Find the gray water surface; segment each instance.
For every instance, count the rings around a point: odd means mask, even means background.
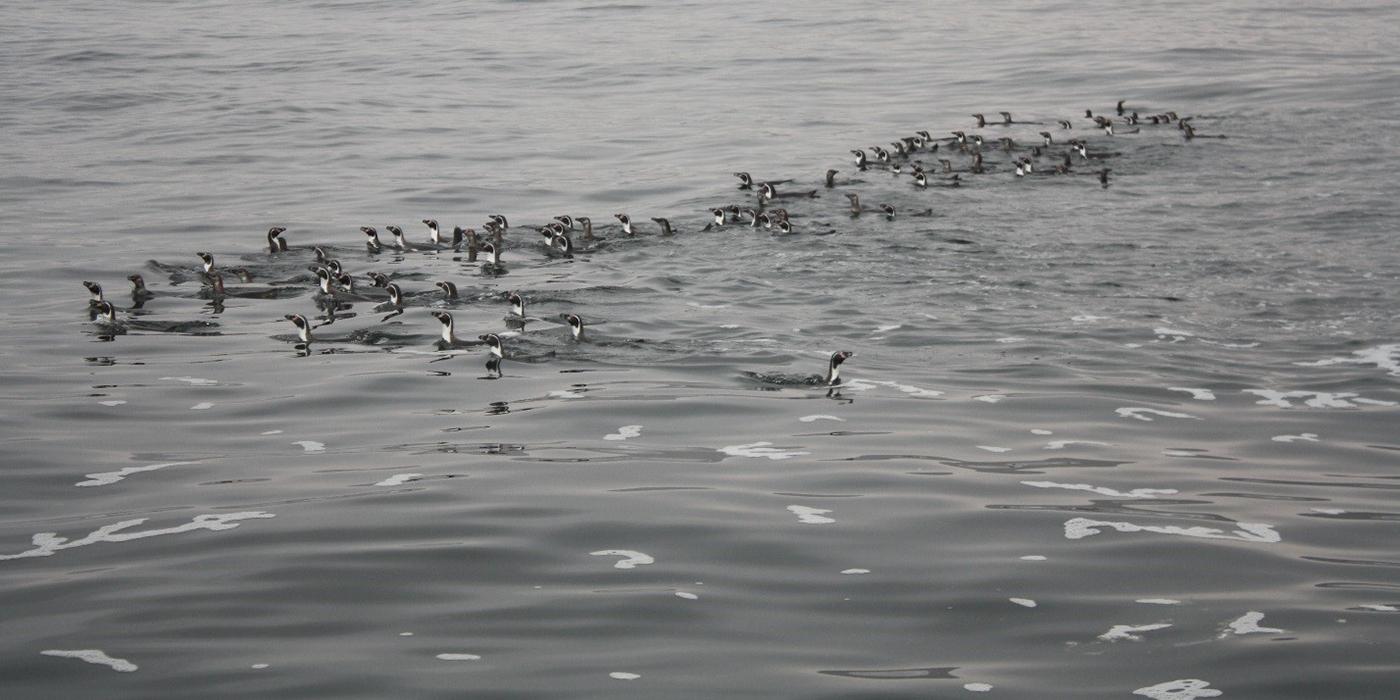
[[[1400,10],[1392,3],[1133,3],[1089,1],[1001,4],[410,2],[10,3],[0,10],[0,195],[8,234],[0,268],[0,690],[5,697],[1058,697],[1393,698],[1399,690],[1400,348],[1393,161],[1400,148]],[[1044,128],[1087,139],[1113,173],[1106,190],[1090,174],[1014,178],[1000,154],[961,188],[920,191],[885,171],[856,172],[847,153],[927,129],[941,138],[954,128],[1033,145]],[[421,242],[423,217],[476,228],[492,212],[511,217],[504,273],[488,274],[452,253],[368,254],[357,227],[396,224]],[[310,245],[324,244],[361,283],[371,269],[392,275],[413,298],[402,315],[354,301],[301,352],[284,314],[317,316]],[[740,169],[819,196],[790,202],[796,235],[729,227],[703,232],[709,206],[754,203],[730,173]],[[433,307],[452,311],[461,336],[507,331],[505,291],[521,291],[535,320],[505,342],[522,360],[491,376],[480,347],[439,351]],[[546,257],[529,227],[561,213],[591,216],[607,243],[569,259]],[[1082,113],[1109,113],[1119,98],[1144,115],[1175,109],[1214,138],[1185,142],[1173,125],[1107,138]],[[282,281],[280,298],[201,297],[196,250],[254,274],[242,291]],[[757,382],[744,373],[817,373],[841,349],[854,351],[841,390]],[[100,281],[128,328],[110,337],[91,322],[82,280]],[[845,192],[897,207],[896,219],[848,215]],[[1030,124],[975,130],[970,113],[1002,110]],[[570,311],[590,322],[590,342],[573,344],[556,316]],[[156,295],[135,309],[124,277],[141,272]],[[285,225],[292,251],[270,256],[262,232]],[[454,280],[464,298],[450,307],[434,293],[433,281]],[[125,662],[87,664],[68,653],[88,649]],[[643,234],[621,236],[616,213],[630,212]],[[655,216],[670,217],[680,235],[656,236]]]

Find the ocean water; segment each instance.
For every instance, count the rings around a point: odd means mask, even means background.
[[[879,3],[321,2],[18,2],[0,7],[0,191],[7,243],[0,268],[0,694],[7,698],[296,697],[612,697],[1394,698],[1400,691],[1400,384],[1400,257],[1392,163],[1400,148],[1400,10],[1394,3],[1178,2]],[[983,133],[991,172],[923,191],[879,168],[857,173],[848,154],[919,131]],[[503,271],[490,272],[452,252],[368,253],[357,227],[396,224],[422,242],[422,217],[476,228],[493,212],[510,217]],[[390,274],[410,297],[403,313],[346,299],[309,349],[297,349],[286,313],[327,320],[309,271],[312,244],[324,245],[361,284],[370,270]],[[734,225],[703,232],[710,206],[754,206],[732,171],[818,196],[784,201],[797,232],[788,236]],[[1075,160],[1076,175],[1015,178],[993,140],[1006,134],[1027,148],[1041,131],[1087,139],[1094,162]],[[451,310],[460,336],[507,331],[508,290],[520,291],[534,320],[504,339],[509,357],[496,377],[480,347],[440,350],[431,310]],[[590,216],[605,242],[570,259],[546,256],[531,227],[562,213]],[[1106,137],[1083,114],[1129,110],[1191,114],[1203,137],[1187,143],[1173,124]],[[196,250],[253,274],[219,304],[200,288]],[[854,350],[839,391],[748,375],[820,373],[834,350]],[[126,332],[93,325],[83,280],[101,282]],[[975,129],[970,113],[1003,110],[1028,123]],[[849,216],[845,192],[898,213]],[[142,273],[156,296],[135,305],[124,278]],[[558,314],[586,319],[590,340],[572,343]],[[292,251],[269,255],[263,233],[283,225]],[[450,305],[433,288],[454,280],[463,297]],[[624,237],[612,215],[624,211],[642,232]],[[663,238],[650,218],[669,217],[680,233]]]

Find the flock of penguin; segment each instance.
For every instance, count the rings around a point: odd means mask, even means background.
[[[289,245],[283,227],[273,227],[265,234],[269,261],[253,267],[220,268],[211,253],[198,252],[199,268],[150,262],[152,268],[169,275],[172,285],[200,281],[199,298],[209,299],[217,314],[229,297],[272,299],[303,296],[314,279],[314,299],[325,315],[318,326],[300,312],[284,316],[297,329],[294,341],[299,352],[306,355],[314,343],[338,340],[321,338],[312,330],[334,322],[337,312],[359,302],[373,302],[397,316],[413,301],[432,296],[453,303],[460,295],[452,281],[437,281],[433,292],[409,295],[393,278],[373,271],[364,274],[364,285],[334,256],[335,247],[314,245],[300,250]],[[922,130],[881,145],[851,150],[856,171],[867,175],[884,172],[895,178],[908,177],[914,189],[962,187],[978,177],[1011,171],[1016,178],[1080,175],[1077,165],[1088,165],[1101,187],[1110,187],[1108,160],[1123,155],[1083,138],[1058,138],[1049,130],[1038,130],[1038,140],[1019,142],[1006,134],[993,139],[958,129],[941,138]],[[503,257],[509,234],[512,247],[534,247],[549,257],[568,257],[606,247],[607,237],[596,235],[590,217],[561,215],[531,229],[538,237],[536,247],[519,240],[505,216],[493,213],[479,229],[455,227],[448,236],[435,219],[423,219],[427,240],[411,241],[398,225],[384,226],[393,239],[386,242],[375,227],[361,227],[367,254],[456,254],[453,260],[480,264],[482,274],[492,277],[505,273]],[[800,233],[784,203],[818,199],[821,189],[789,189],[794,180],[757,180],[746,172],[738,172],[739,189],[752,197],[752,201],[712,208],[703,232],[735,227],[789,234]],[[83,282],[90,294],[90,315],[104,340],[129,330],[206,334],[219,325],[213,321],[155,322],[139,318],[145,303],[161,294],[150,290],[141,274],[130,275],[132,303],[124,320],[96,282]],[[1174,127],[1185,141],[1226,136],[1197,134],[1191,118],[1168,111],[1141,116],[1119,100],[1110,117],[1086,110],[1083,118],[1109,138]],[[438,349],[485,346],[487,371],[499,377],[503,360],[533,361],[540,358],[508,351],[505,332],[488,332],[471,339],[459,338],[452,313],[440,310],[429,311],[441,325]],[[760,381],[779,384],[827,386],[830,392],[841,384],[840,366],[855,353],[843,350],[830,353],[824,375],[745,374]],[[851,218],[874,211],[893,221],[897,212],[891,203],[867,209],[857,192],[844,192]],[[984,114],[972,114],[977,129],[1047,126],[1040,122],[1019,122],[1008,112],[999,112],[1000,120],[987,120]],[[527,321],[524,297],[513,291],[503,295],[511,310],[505,320],[509,329],[523,329]],[[588,343],[584,322],[577,314],[565,313],[558,317],[568,328],[571,342]],[[609,236],[635,237],[641,232],[628,214],[616,213],[617,224],[607,226]],[[840,169],[827,169],[822,185],[829,190],[865,181],[840,177]],[[293,275],[279,281],[246,287],[226,287],[226,273],[248,286],[257,278]],[[680,233],[667,218],[652,218],[661,237]],[[1054,127],[1062,134],[1078,133],[1072,120],[1058,120]],[[932,216],[931,208],[910,215]],[[835,234],[834,227],[810,233]],[[500,300],[498,291],[485,299]]]

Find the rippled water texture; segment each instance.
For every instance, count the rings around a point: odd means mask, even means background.
[[[6,221],[0,304],[0,693],[7,697],[635,697],[1392,698],[1400,691],[1400,581],[1396,186],[1400,10],[1392,3],[1134,3],[1090,1],[1004,4],[417,2],[7,3],[0,10],[0,194]],[[856,173],[848,153],[926,129],[941,137],[955,128],[1034,145],[1045,127],[1110,158],[1075,164],[1080,175],[1015,178],[999,152],[961,187],[920,190],[882,170]],[[368,254],[357,227],[396,224],[423,241],[422,217],[476,228],[492,212],[511,218],[502,274],[446,253]],[[319,242],[363,285],[371,269],[391,275],[410,297],[405,313],[354,300],[299,353],[286,313],[322,318],[308,267]],[[818,197],[785,202],[798,233],[786,237],[735,226],[704,232],[707,207],[754,202],[729,173],[741,169]],[[520,290],[535,321],[510,336],[500,378],[487,372],[481,347],[440,350],[431,309],[452,311],[460,337],[507,331],[505,291]],[[1213,138],[1185,142],[1173,125],[1108,138],[1082,116],[1122,100],[1145,115],[1175,109]],[[546,257],[530,227],[560,213],[591,216],[606,243],[568,259]],[[200,292],[197,250],[253,273],[219,305]],[[841,391],[751,378],[821,372],[832,350],[853,350]],[[128,332],[107,338],[90,320],[83,280],[101,282]],[[970,113],[1003,110],[1030,124],[975,130]],[[588,320],[590,340],[574,344],[556,317],[568,311]],[[268,255],[261,232],[285,225],[292,251]],[[136,308],[124,278],[141,272],[156,295]],[[848,216],[845,192],[898,214]],[[643,235],[622,237],[612,214],[630,212]],[[454,280],[462,298],[448,305],[432,283]],[[681,233],[661,238],[651,217],[668,217]],[[1108,189],[1088,173],[1112,168]]]

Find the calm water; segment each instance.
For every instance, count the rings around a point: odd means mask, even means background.
[[[0,193],[8,234],[0,268],[0,450],[0,689],[5,697],[924,697],[1391,698],[1400,692],[1400,430],[1400,345],[1393,161],[1400,148],[1400,10],[1393,4],[1047,2],[1008,7],[757,3],[418,2],[8,3],[0,10]],[[924,130],[974,129],[969,113],[1004,110],[1087,139],[1114,172],[1108,190],[1089,176],[1013,178],[999,153],[961,188],[919,190],[885,172],[855,173],[847,152]],[[302,357],[283,314],[319,315],[308,271],[311,243],[327,244],[351,273],[389,272],[412,297],[402,316],[353,302]],[[358,226],[396,224],[423,241],[422,217],[473,227],[497,211],[512,219],[502,276],[448,254],[367,254]],[[521,290],[536,321],[506,341],[513,352],[543,357],[488,375],[482,349],[436,350],[435,279],[461,286],[459,335],[506,330],[504,292]],[[734,228],[701,233],[708,206],[751,203],[730,172],[821,189],[819,198],[789,203],[797,236]],[[1144,114],[1175,109],[1218,138],[1184,142],[1172,126],[1107,138],[1081,115],[1123,99]],[[545,257],[529,227],[559,213],[592,216],[608,244],[568,260]],[[255,274],[243,291],[285,279],[284,298],[200,298],[195,250]],[[743,372],[818,373],[837,349],[854,350],[842,392],[756,383]],[[101,282],[131,328],[107,341],[90,321],[83,279]],[[845,191],[898,207],[897,219],[846,216]],[[134,310],[124,277],[138,271],[158,295]],[[561,311],[590,321],[591,342],[568,342]],[[285,225],[292,252],[267,255],[261,232]],[[980,130],[1034,144],[1041,125]],[[621,238],[613,213],[630,212],[645,235]],[[659,238],[651,216],[669,216],[682,234]],[[195,334],[157,330],[188,321],[216,322]],[[826,167],[843,170],[833,191],[819,185]]]

